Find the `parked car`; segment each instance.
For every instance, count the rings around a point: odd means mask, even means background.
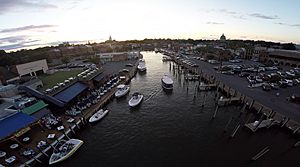
[[[255,80],[255,76],[251,75],[250,74],[247,78],[248,82],[251,83],[255,83],[256,81]]]
[[[127,67],[133,67],[133,64],[129,64],[131,63],[124,65]]]
[[[270,91],[271,90],[271,86],[268,84],[266,83],[262,85],[262,89],[265,91]]]
[[[260,83],[264,81],[258,76],[255,76],[255,78],[256,82]]]
[[[286,88],[288,86],[288,82],[284,80],[280,80],[282,81],[279,81],[279,86],[282,88]]]
[[[234,75],[234,72],[232,71],[222,71],[222,74],[233,75]]]
[[[247,77],[251,74],[247,72],[243,72],[238,75],[241,77]]]
[[[295,95],[295,94],[287,98],[287,100],[295,103],[300,103],[300,95]]]
[[[278,90],[279,89],[279,85],[276,83],[270,83],[270,87],[275,90]]]

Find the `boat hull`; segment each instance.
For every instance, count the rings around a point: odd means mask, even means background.
[[[98,113],[96,113],[92,116],[90,117],[89,122],[92,123],[99,121],[108,114],[109,110],[106,110],[102,112],[104,113],[98,116],[96,114]]]
[[[117,91],[115,94],[116,99],[117,98],[121,98],[120,97],[124,96],[129,92],[130,88],[128,87],[126,90],[121,92],[122,91]]]
[[[143,99],[143,95],[139,95],[138,99],[136,100],[132,98],[130,99],[128,103],[130,107],[135,107],[139,105],[142,101]]]
[[[49,165],[55,164],[61,162],[65,160],[75,153],[81,146],[84,142],[82,140],[76,139],[71,139],[68,141],[66,141],[72,143],[76,145],[69,153],[62,157],[58,159],[54,160],[53,161],[54,157],[55,156],[57,155],[53,153],[50,158],[49,161]]]
[[[173,90],[173,84],[169,84],[165,83],[162,79],[161,83],[162,81],[162,87],[166,90]]]

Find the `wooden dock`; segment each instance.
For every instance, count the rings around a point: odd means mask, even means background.
[[[108,104],[110,100],[114,99],[114,94],[116,91],[116,87],[111,88],[105,95],[101,97],[98,103],[91,105],[88,109],[84,110],[81,114],[71,118],[75,119],[71,122],[68,122],[69,116],[65,116],[64,113],[66,111],[60,111],[61,113],[60,117],[62,122],[63,130],[56,130],[44,128],[38,121],[35,125],[31,125],[30,135],[30,143],[24,144],[16,139],[19,138],[14,136],[6,140],[7,144],[16,142],[23,148],[31,148],[36,154],[29,159],[24,157],[20,155],[18,150],[17,152],[13,151],[8,152],[9,155],[15,155],[17,159],[13,166],[41,166],[41,164],[48,160],[49,155],[51,155],[53,148],[59,140],[63,139],[67,139],[71,137],[76,135],[76,133],[84,128],[88,124],[87,120],[98,110]],[[138,60],[131,69],[128,74],[124,75],[125,77],[119,84],[128,84],[132,78],[136,75],[137,70]],[[40,151],[35,145],[42,140],[46,141],[50,145],[46,148]],[[55,137],[53,139],[49,139],[46,137],[50,134],[55,134]],[[0,149],[10,150],[8,149],[2,148]],[[1,161],[0,162],[2,164],[6,164]]]

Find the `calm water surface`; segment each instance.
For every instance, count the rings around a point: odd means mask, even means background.
[[[95,125],[85,128],[85,130],[77,134],[77,137],[85,142],[81,149],[71,158],[60,165],[67,166],[101,166],[106,167],[129,166],[134,167],[157,166],[261,166],[300,165],[300,148],[296,148],[292,149],[291,147],[297,140],[288,133],[277,129],[260,130],[254,134],[243,127],[239,130],[234,138],[230,138],[231,133],[238,122],[235,118],[229,126],[226,134],[222,131],[230,118],[239,116],[240,107],[234,106],[220,108],[215,119],[211,119],[215,110],[215,105],[214,100],[215,92],[199,92],[195,93],[195,87],[198,82],[185,82],[182,76],[171,70],[169,62],[161,62],[162,55],[151,52],[143,52],[144,58],[146,60],[147,72],[144,74],[137,73],[130,83],[131,89],[130,93],[126,97],[119,99],[114,99],[107,107],[110,111],[109,115],[100,122]],[[128,100],[135,91],[143,93],[145,97],[141,105],[135,109],[131,109],[128,105]],[[161,77],[165,74],[169,74],[174,80],[174,89],[172,93],[167,93],[162,90],[161,83]],[[270,146],[270,152],[254,163],[249,160],[253,156],[266,146]],[[201,108],[202,102],[206,99],[205,106]]]

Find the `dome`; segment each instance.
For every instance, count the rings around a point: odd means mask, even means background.
[[[225,35],[223,33],[222,36],[220,38],[221,41],[225,41],[226,39]]]

